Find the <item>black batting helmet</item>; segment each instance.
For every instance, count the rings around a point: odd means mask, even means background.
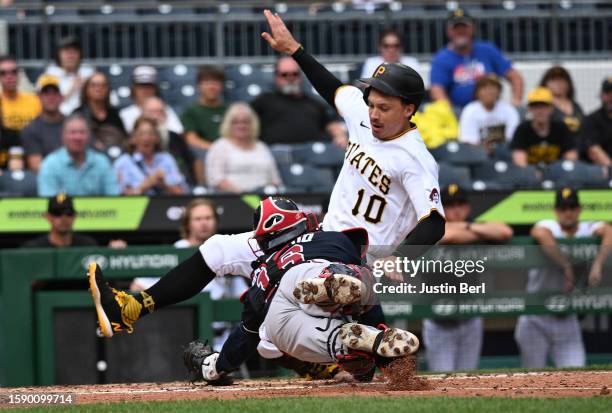
[[[407,103],[415,104],[417,110],[425,94],[425,89],[423,80],[419,73],[410,67],[399,63],[383,63],[376,68],[371,78],[358,79],[359,81],[368,85],[364,91],[363,96],[364,100],[368,105],[368,96],[371,89],[373,88],[385,94],[399,97]]]

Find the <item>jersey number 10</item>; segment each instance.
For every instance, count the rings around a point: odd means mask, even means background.
[[[384,198],[378,195],[371,195],[368,202],[364,214],[363,212],[364,219],[368,222],[375,224],[379,223],[381,220],[383,212],[386,206],[387,202]],[[365,189],[360,189],[358,192],[358,197],[356,202],[351,212],[354,216],[358,216],[365,193]]]

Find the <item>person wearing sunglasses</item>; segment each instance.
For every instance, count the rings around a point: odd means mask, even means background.
[[[0,85],[2,88],[2,93],[0,97],[0,102],[2,106],[2,122],[5,127],[11,129],[18,130],[22,129],[41,113],[41,104],[39,98],[35,94],[18,91],[18,83],[19,73],[16,60],[10,56],[0,56]]]
[[[94,246],[99,245],[94,238],[83,234],[74,233],[73,228],[77,214],[73,204],[73,198],[63,193],[61,193],[53,197],[49,197],[48,206],[45,216],[50,225],[50,229],[48,233],[27,241],[23,245],[22,247],[53,248],[79,246]]]
[[[38,237],[25,242],[21,247],[30,248],[51,248],[74,247],[97,246],[98,242],[93,238],[85,234],[75,233],[73,229],[75,220],[77,217],[77,211],[75,210],[72,197],[63,193],[60,193],[55,196],[49,198],[47,210],[45,217],[50,224],[50,228],[49,232]],[[118,239],[113,239],[106,245],[110,248],[123,248],[128,245],[124,240]]]
[[[288,144],[303,143],[313,141],[327,141],[331,138],[334,143],[340,147],[345,147],[348,140],[344,126],[331,115],[323,103],[305,94],[302,75],[298,64],[290,57],[280,57],[276,64],[274,81],[276,90],[258,96],[251,104],[261,121],[261,141],[269,145],[281,143]]]
[[[364,62],[361,72],[361,78],[366,78],[371,76],[379,65],[383,63],[401,63],[414,69],[422,75],[421,67],[417,59],[413,57],[402,55],[404,46],[402,37],[400,33],[393,29],[387,29],[382,32],[379,37],[378,46],[379,55],[370,57]]]

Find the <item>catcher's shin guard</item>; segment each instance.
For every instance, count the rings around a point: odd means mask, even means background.
[[[101,268],[93,261],[88,267],[88,276],[89,286],[93,299],[96,310],[99,326],[99,330],[104,337],[111,337],[118,332],[122,332],[133,333],[133,325],[140,316],[143,306],[151,312],[154,306],[153,298],[145,293],[141,293],[143,298],[143,305],[133,296],[123,291],[120,291],[110,287],[104,279]]]
[[[337,304],[344,305],[356,303],[361,299],[363,286],[360,280],[352,276],[341,274],[332,274],[325,277],[317,277],[302,281],[297,283],[293,293],[294,297],[301,302],[307,304]]]
[[[419,340],[415,335],[407,331],[396,328],[390,328],[384,325],[379,325],[378,329],[370,326],[354,323],[347,323],[342,326],[339,335],[344,345],[350,349],[361,351],[385,358],[391,358],[404,356],[413,354],[419,349]]]
[[[212,385],[232,385],[232,379],[225,373],[217,371],[216,364],[219,354],[213,350],[211,346],[198,340],[188,343],[183,353],[183,360],[190,376],[190,381],[194,382],[203,380]]]

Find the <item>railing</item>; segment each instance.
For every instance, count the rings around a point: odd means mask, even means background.
[[[106,278],[113,280],[145,275],[160,276],[192,254],[194,250],[159,246],[154,247],[132,247],[120,250],[92,247],[64,249],[12,250],[0,251],[0,302],[3,312],[0,322],[0,347],[4,346],[4,352],[0,354],[0,367],[4,368],[4,378],[0,377],[0,383],[13,386],[53,383],[53,358],[53,308],[88,309],[93,315],[93,307],[86,291],[33,291],[34,281],[80,280],[85,290],[86,282],[83,276],[87,263],[94,260],[104,269]],[[532,265],[547,262],[542,253],[529,246],[534,241],[528,237],[516,237],[511,241],[513,250],[529,259],[514,259],[510,256],[492,254],[487,266],[500,271],[512,270],[513,278],[496,272],[496,277],[506,281],[504,288],[487,302],[480,301],[467,304],[467,310],[449,315],[461,317],[481,315],[487,317],[511,317],[523,314],[558,314],[566,311],[580,313],[612,313],[612,291],[610,280],[604,278],[602,288],[579,291],[567,297],[553,292],[536,300],[537,305],[532,304],[534,296],[524,294],[520,272]],[[182,304],[196,307],[197,317],[196,333],[203,338],[212,336],[210,323],[214,320],[238,320],[241,306],[237,301],[211,301],[207,294],[201,294]],[[414,305],[410,297],[399,298],[396,302],[383,302],[389,319],[420,319],[424,317],[441,316],[431,305]],[[576,256],[583,256],[586,248],[597,250],[597,239],[561,240],[560,242],[575,247]],[[74,342],[75,347],[82,344]]]
[[[274,2],[261,2],[256,5],[205,3],[183,3],[150,6],[145,4],[117,4],[113,6],[95,3],[71,8],[55,4],[50,15],[50,4],[40,3],[21,10],[17,8],[14,15],[5,9],[0,9],[8,24],[9,51],[20,59],[39,65],[53,58],[55,44],[62,36],[73,35],[81,39],[85,57],[99,64],[124,60],[174,61],[178,58],[196,63],[270,62],[275,54],[258,35],[267,28],[261,12],[262,8],[272,6]],[[296,36],[311,52],[327,61],[354,62],[374,53],[379,33],[387,27],[393,27],[404,33],[407,53],[426,60],[445,43],[445,23],[448,13],[442,2],[402,4],[396,2],[372,13],[329,4],[317,9],[307,5],[290,4],[283,15]],[[490,2],[470,4],[470,12],[477,21],[478,37],[491,41],[514,59],[559,59],[569,57],[604,58],[612,53],[612,10],[597,3],[579,2],[574,8],[564,9],[556,2],[550,2],[549,7],[534,3],[517,1],[513,10],[507,10]]]

